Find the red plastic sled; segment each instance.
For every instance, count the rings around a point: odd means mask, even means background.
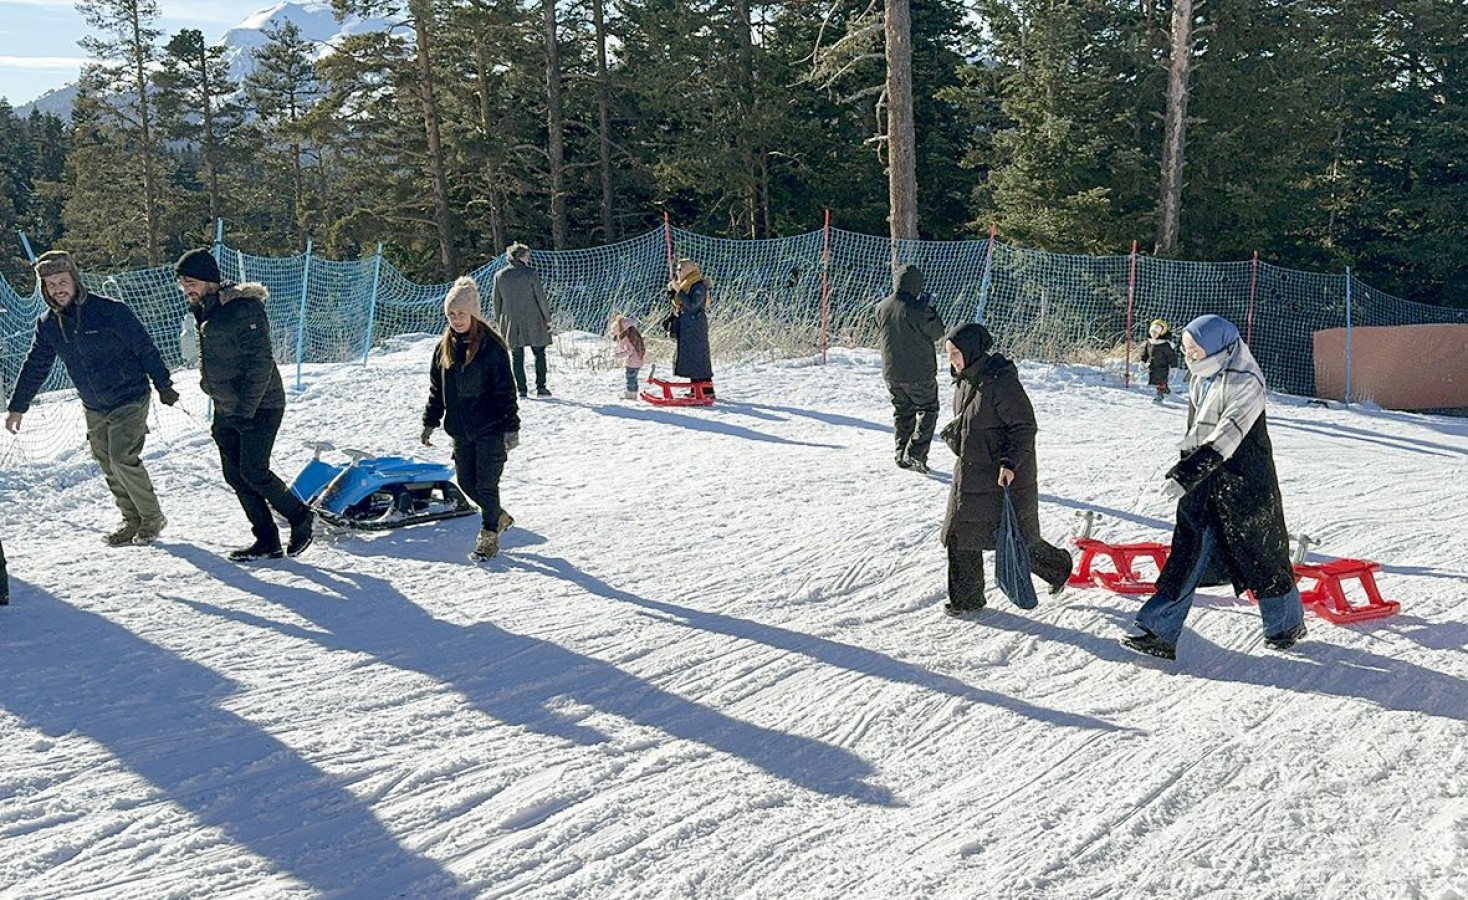
[[[1300,589],[1302,603],[1322,617],[1337,624],[1369,620],[1394,615],[1400,610],[1400,603],[1382,598],[1373,574],[1380,570],[1380,565],[1373,561],[1346,558],[1318,564],[1298,563],[1293,565],[1297,581],[1301,586],[1311,579],[1315,584]],[[1367,600],[1366,604],[1354,604],[1347,595],[1344,582],[1350,580],[1359,581]]]
[[[712,381],[696,381],[672,382],[656,377],[650,377],[646,380],[649,385],[660,389],[662,393],[656,394],[645,390],[641,392],[641,398],[651,404],[661,406],[712,406],[715,401],[714,387]]]
[[[1100,587],[1124,595],[1149,594],[1155,592],[1155,583],[1141,580],[1133,565],[1137,558],[1150,558],[1160,573],[1170,551],[1170,545],[1152,542],[1143,542],[1127,544],[1112,544],[1086,537],[1077,537],[1074,542],[1082,552],[1076,571],[1067,582],[1072,587]],[[1110,559],[1113,571],[1095,571],[1092,566],[1097,556]]]

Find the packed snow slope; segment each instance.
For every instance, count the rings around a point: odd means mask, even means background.
[[[239,567],[222,554],[247,542],[246,521],[221,478],[192,374],[180,374],[185,404],[158,409],[146,456],[171,523],[156,546],[107,549],[99,539],[116,518],[105,485],[83,446],[75,400],[49,400],[25,424],[72,423],[76,449],[44,460],[16,452],[0,477],[0,523],[13,581],[13,603],[0,612],[0,895],[9,898],[374,897],[699,898],[1468,898],[1468,494],[1468,427],[1460,420],[1363,409],[1327,409],[1275,394],[1268,412],[1289,523],[1318,541],[1313,555],[1378,559],[1384,593],[1404,604],[1397,617],[1343,628],[1308,614],[1309,639],[1286,654],[1264,649],[1256,609],[1222,588],[1202,591],[1173,665],[1132,656],[1116,644],[1139,601],[1095,589],[1070,589],[1025,614],[991,590],[989,608],[967,620],[943,616],[945,557],[937,539],[953,458],[938,443],[928,478],[893,466],[888,403],[873,351],[836,351],[825,367],[804,361],[725,366],[713,409],[662,409],[621,399],[621,371],[589,364],[601,351],[590,337],[562,343],[551,374],[555,398],[522,403],[523,434],[501,484],[516,523],[491,563],[469,564],[477,517],[378,534],[326,532],[303,558]],[[1095,511],[1097,537],[1167,541],[1173,508],[1156,491],[1184,428],[1185,408],[1092,368],[1020,364],[1038,418],[1043,527],[1059,543]],[[309,369],[291,401],[274,459],[288,479],[308,460],[307,440],[446,461],[448,439],[417,446],[431,340],[424,338],[360,364]]]

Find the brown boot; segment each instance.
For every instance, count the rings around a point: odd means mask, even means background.
[[[477,538],[476,545],[471,557],[476,560],[486,560],[496,555],[499,548],[499,533],[482,527]]]
[[[166,517],[160,513],[159,515],[143,517],[137,527],[131,541],[136,544],[147,544],[158,538],[161,532],[167,523]]]
[[[501,507],[497,520],[496,527],[496,533],[502,533],[512,526],[515,520],[512,515]]]
[[[124,519],[122,523],[110,533],[104,536],[103,540],[107,545],[115,547],[131,544],[138,533],[142,521],[135,519]]]

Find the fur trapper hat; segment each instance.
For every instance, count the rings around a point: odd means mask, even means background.
[[[460,276],[450,287],[444,300],[444,310],[446,315],[455,311],[466,312],[474,318],[483,321],[482,304],[481,296],[477,283],[471,278],[467,276]]]
[[[35,261],[34,268],[42,297],[50,305],[50,300],[44,288],[44,279],[57,274],[70,274],[74,280],[78,296],[85,293],[80,270],[68,252],[53,249],[43,254]]]

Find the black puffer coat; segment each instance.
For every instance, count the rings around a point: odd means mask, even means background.
[[[898,284],[896,291],[878,303],[876,310],[879,348],[881,352],[884,378],[888,384],[932,383],[937,373],[935,343],[944,337],[944,324],[932,304],[931,295],[922,291],[923,280],[920,272],[913,266],[903,265],[897,270]]]
[[[1022,532],[1029,541],[1041,540],[1038,512],[1038,485],[1035,449],[1036,422],[1033,409],[1013,363],[999,354],[981,355],[956,376],[953,404],[956,419],[944,429],[945,440],[953,434],[959,445],[942,536],[945,545],[967,549],[993,549],[1002,511],[1003,489],[997,483],[1000,466],[1012,468],[1016,477],[1009,487]]]
[[[197,305],[191,306],[198,332],[202,389],[214,401],[216,420],[244,422],[254,418],[260,409],[282,409],[286,405],[282,381],[275,359],[265,303],[269,293],[262,283],[224,283],[218,291],[204,296]]]
[[[506,346],[484,323],[476,321],[474,327],[483,329],[482,343],[472,359],[466,363],[467,336],[453,335],[455,362],[448,370],[443,367],[440,348],[436,345],[431,363],[429,397],[422,419],[425,428],[443,427],[455,440],[476,440],[518,432],[520,428],[516,387]]]
[[[713,378],[707,310],[709,287],[707,280],[698,280],[676,294],[677,322],[676,343],[674,358],[674,376],[695,381],[707,381]]]

